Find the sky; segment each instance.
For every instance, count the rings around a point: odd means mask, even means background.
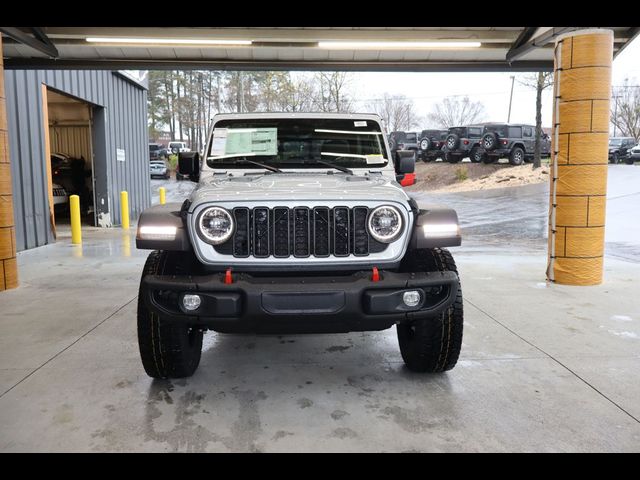
[[[480,101],[484,104],[486,113],[484,121],[507,122],[512,75],[516,76],[514,86],[511,116],[511,122],[535,124],[535,89],[523,85],[518,82],[527,73],[395,73],[364,72],[354,75],[352,86],[353,92],[362,92],[357,95],[356,111],[361,112],[367,111],[367,103],[373,99],[381,98],[384,93],[404,95],[414,100],[417,114],[423,120],[435,105],[445,96],[468,95],[472,101]],[[627,77],[630,83],[636,85],[640,82],[640,39],[635,39],[613,62],[612,85],[621,85]],[[552,88],[543,92],[543,108],[542,113],[543,127],[550,127],[552,122]],[[424,128],[428,127],[425,120]]]

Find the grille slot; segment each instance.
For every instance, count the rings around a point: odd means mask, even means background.
[[[366,225],[368,213],[368,208],[364,207],[355,207],[353,210],[353,251],[354,255],[368,255],[369,251],[369,237]]]
[[[308,257],[311,253],[311,244],[310,240],[311,236],[310,231],[310,222],[309,218],[310,212],[308,208],[304,207],[299,207],[294,209],[294,246],[293,248],[294,256],[299,257]]]
[[[270,213],[268,208],[261,207],[253,209],[253,255],[257,257],[268,257],[270,253],[269,231],[270,223]]]
[[[384,251],[388,247],[370,238],[366,226],[369,208],[362,206],[352,207],[340,206],[331,208],[327,207],[300,207],[290,208],[282,206],[273,208],[261,207],[250,208],[244,207],[235,207],[232,212],[235,220],[235,231],[231,241],[213,247],[219,254],[232,255],[237,258],[245,258],[249,257],[264,258],[271,256],[278,258],[286,258],[293,256],[299,258],[312,257],[345,257],[350,255],[363,256]]]
[[[326,207],[315,207],[313,211],[314,239],[314,255],[318,257],[324,257],[329,256],[330,252],[329,219],[329,209]]]

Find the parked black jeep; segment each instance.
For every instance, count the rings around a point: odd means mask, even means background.
[[[535,148],[535,126],[518,124],[508,124],[489,124],[485,125],[481,143],[481,150],[479,154],[485,163],[493,163],[502,158],[508,158],[510,165],[521,165],[526,161],[533,159]],[[550,157],[550,148],[551,144],[549,136],[543,133],[541,140],[541,157]]]
[[[425,162],[434,161],[443,156],[442,146],[444,145],[448,130],[431,130],[422,130],[419,135],[418,152],[418,158]]]
[[[418,150],[418,134],[415,132],[395,131],[390,133],[389,138],[389,146],[392,151],[401,150]]]
[[[610,163],[616,164],[624,160],[628,164],[633,164],[634,160],[631,157],[631,150],[637,143],[633,137],[614,137],[609,139],[609,149],[608,158]]]
[[[463,158],[468,157],[474,162],[478,162],[482,160],[477,154],[483,131],[483,126],[465,126],[461,127],[452,127],[448,129],[443,150],[445,160],[450,163],[455,163],[460,162]]]

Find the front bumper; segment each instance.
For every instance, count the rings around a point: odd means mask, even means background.
[[[142,279],[140,294],[147,307],[164,321],[209,328],[219,332],[238,333],[260,332],[265,333],[337,333],[353,331],[383,330],[398,322],[438,315],[454,302],[458,291],[459,279],[455,272],[398,273],[381,270],[379,281],[372,281],[372,271],[361,271],[347,276],[324,277],[259,277],[247,274],[233,274],[233,283],[224,283],[225,274],[220,273],[198,276],[170,276],[148,275]],[[196,311],[189,312],[181,305],[184,294],[198,294],[202,302]],[[408,307],[402,302],[403,292],[416,289],[420,295],[420,303],[415,307]]]

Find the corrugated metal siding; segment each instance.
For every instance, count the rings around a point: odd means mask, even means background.
[[[50,127],[50,147],[52,153],[63,153],[76,158],[83,157],[87,162],[91,162],[92,154],[90,126],[63,126],[57,125]]]
[[[96,179],[96,196],[105,195],[104,209],[108,209],[113,225],[120,225],[119,192],[126,189],[129,193],[129,200],[132,218],[136,218],[142,210],[150,205],[151,196],[148,169],[148,147],[146,91],[110,71],[84,70],[80,71],[58,70],[5,70],[5,82],[16,227],[17,249],[22,250],[43,245],[53,240],[48,220],[48,206],[46,165],[42,111],[42,84],[95,105],[104,109],[104,121],[94,122],[94,128],[102,128],[104,132],[93,132],[104,141],[94,142],[94,173],[103,172],[102,178]],[[119,147],[126,150],[126,162],[116,161],[116,151]],[[97,197],[97,209],[101,208],[100,201]]]

